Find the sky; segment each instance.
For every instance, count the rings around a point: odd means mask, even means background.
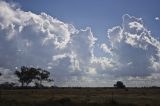
[[[13,81],[18,83],[15,75],[14,74],[15,69],[19,68],[24,65],[27,66],[40,67],[50,71],[52,79],[53,78],[57,86],[93,86],[97,87],[106,86],[113,86],[114,83],[119,80],[123,81],[128,86],[160,86],[160,31],[159,29],[160,25],[159,0],[136,0],[132,1],[126,0],[71,0],[41,0],[37,1],[25,0],[1,0],[0,3],[0,71],[2,75],[0,78],[2,82],[8,81],[11,82]]]
[[[159,33],[157,25],[158,27],[157,21],[156,23],[154,19],[157,15],[159,16],[158,11],[159,13],[159,5],[160,1],[158,0],[151,0],[153,1],[147,0],[148,1],[140,0],[142,1],[136,0],[132,1],[126,0],[100,0],[102,1],[96,0],[72,0],[68,1],[62,0],[51,0],[53,1],[48,0],[32,1],[31,2],[22,0],[14,0],[16,1],[20,4],[22,9],[26,11],[33,11],[33,12],[38,14],[42,12],[44,12],[62,21],[73,24],[77,29],[88,27],[92,27],[95,36],[105,36],[106,34],[107,29],[116,25],[118,25],[122,23],[122,18],[121,20],[122,15],[127,14],[131,15],[132,16],[139,17],[143,18],[143,19],[150,29],[154,30],[155,34]]]

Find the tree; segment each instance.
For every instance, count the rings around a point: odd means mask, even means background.
[[[18,81],[20,82],[22,87],[24,87],[25,84],[26,88],[29,84],[30,83],[34,80],[32,79],[36,79],[36,77],[38,74],[38,72],[36,68],[31,68],[33,67],[29,68],[24,66],[22,66],[20,71],[16,70],[15,73],[15,75],[20,79]]]
[[[38,84],[36,81],[35,85],[40,87],[44,87],[43,86],[42,82],[44,81],[48,81],[49,82],[54,80],[49,79],[50,74],[51,73],[47,71],[40,68],[36,69],[38,70],[38,75],[36,76],[38,81],[40,82]]]
[[[22,66],[20,71],[16,70],[15,73],[15,75],[20,79],[18,80],[21,84],[21,87],[24,87],[24,85],[28,79],[27,80],[27,75],[26,74],[28,70],[28,68],[24,66]]]
[[[122,81],[117,81],[115,85],[114,83],[114,87],[119,88],[125,88],[125,86]]]
[[[47,71],[40,68],[27,67],[23,66],[22,66],[20,71],[16,70],[15,73],[15,74],[19,79],[18,81],[20,82],[22,87],[26,86],[27,87],[32,81],[37,80],[40,82],[35,82],[35,86],[38,87],[36,86],[43,87],[42,83],[43,81],[47,81],[49,82],[53,80],[49,79],[49,77],[50,73]]]

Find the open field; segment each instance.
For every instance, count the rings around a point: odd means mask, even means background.
[[[1,90],[1,93],[0,106],[160,106],[160,89],[144,88],[130,88],[127,90],[122,89],[106,88],[59,88],[56,88],[52,89],[23,89],[5,90]]]

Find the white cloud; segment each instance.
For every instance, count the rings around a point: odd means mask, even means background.
[[[139,23],[134,21],[135,22],[131,22],[130,21],[129,26],[131,29],[134,28],[138,31],[143,29],[143,24]]]
[[[160,20],[160,18],[159,17],[155,17],[155,20]]]
[[[55,79],[65,81],[66,79],[68,80],[75,76],[81,77],[83,73],[84,74],[95,74],[96,72],[95,68],[90,67],[91,63],[91,59],[93,55],[93,50],[95,43],[97,39],[93,35],[91,28],[87,27],[86,29],[77,30],[73,25],[63,22],[46,14],[46,13],[37,14],[30,12],[26,12],[16,7],[12,7],[11,2],[10,4],[4,1],[0,1],[0,41],[1,39],[0,46],[0,53],[0,61],[0,67],[15,70],[14,67],[19,67],[23,65],[32,66],[38,66],[49,70],[53,74]]]
[[[17,83],[17,79],[14,74],[14,72],[9,69],[0,68],[0,72],[2,75],[0,78],[0,83],[7,82],[12,82]]]
[[[114,62],[116,61],[113,61],[113,60],[106,57],[94,57],[96,56],[92,57],[91,64],[92,62],[92,65],[96,67],[99,71],[102,70],[112,69],[116,68],[116,66]]]
[[[149,30],[145,28],[142,18],[136,18],[132,16],[126,15],[123,16],[123,21],[122,26],[113,27],[113,28],[108,30],[108,38],[113,50],[111,54],[115,54],[110,58],[115,58],[116,63],[118,67],[116,72],[112,72],[113,75],[118,76],[128,76],[137,77],[135,76],[142,77],[149,76],[157,70],[159,70],[160,67],[158,67],[160,62],[159,61],[160,57],[156,54],[159,54],[160,46],[160,42],[154,38]],[[150,59],[153,58],[154,56],[154,59]],[[156,57],[156,61],[155,59]]]
[[[108,39],[113,42],[110,42],[112,47],[115,48],[117,47],[113,46],[117,44],[116,43],[120,42],[122,38],[121,34],[122,36],[121,32],[122,34],[122,30],[120,26],[115,26],[117,27],[114,27],[110,29],[108,29],[108,34],[107,32],[108,36]]]
[[[160,68],[160,64],[159,57],[158,58],[156,57],[151,56],[150,61],[151,67],[149,67],[157,72],[159,72]]]
[[[97,74],[96,69],[94,68],[88,67],[88,70],[85,72],[90,75],[93,75]]]
[[[107,45],[103,43],[104,44],[101,44],[100,48],[106,53],[110,53],[108,54],[112,55],[112,49],[107,46]]]
[[[133,80],[152,79],[154,80],[159,78],[158,74],[160,69],[160,42],[152,36],[150,31],[146,29],[142,18],[136,18],[132,16],[126,15],[123,16],[123,21],[122,25],[118,26],[108,29],[106,43],[102,43],[99,47],[97,43],[98,38],[94,37],[94,36],[90,27],[83,29],[77,29],[72,25],[61,21],[45,13],[37,14],[30,12],[26,12],[12,4],[4,1],[0,1],[0,61],[0,71],[3,75],[1,78],[6,81],[11,80],[17,80],[13,74],[15,67],[19,67],[24,65],[28,66],[32,66],[44,68],[50,71],[56,82],[55,83],[61,86],[80,86],[108,86],[112,86],[115,81],[119,79],[130,81]],[[102,54],[98,56],[97,54]]]

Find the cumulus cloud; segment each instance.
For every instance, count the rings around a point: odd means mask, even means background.
[[[160,18],[159,17],[155,17],[155,20],[160,20]]]
[[[130,16],[126,14],[126,15],[123,16],[123,21],[122,26],[117,26],[112,28],[108,30],[108,37],[110,44],[112,48],[112,54],[113,54],[112,58],[115,58],[116,62],[118,67],[116,73],[114,70],[113,72],[111,71],[112,74],[116,76],[122,76],[127,77],[125,76],[138,77],[146,77],[150,76],[154,73],[158,72],[159,73],[159,59],[160,42],[157,40],[152,36],[150,31],[144,26],[142,18],[136,18],[132,16]]]
[[[50,71],[52,76],[55,81],[56,85],[61,86],[112,86],[115,81],[119,79],[126,81],[143,80],[159,80],[160,78],[159,72],[160,68],[160,42],[152,36],[150,31],[146,28],[142,19],[143,18],[136,18],[127,14],[122,17],[123,20],[122,25],[118,26],[108,29],[107,34],[106,42],[99,45],[95,42],[99,39],[94,36],[90,27],[82,29],[77,29],[71,24],[66,23],[59,20],[45,13],[36,14],[30,11],[26,12],[19,8],[15,5],[4,1],[0,1],[0,72],[4,75],[0,78],[2,82],[7,81],[17,81],[17,80],[13,73],[14,73],[15,67],[19,67],[24,65],[29,66],[40,67],[46,69]],[[95,55],[97,52],[101,54],[100,56]]]
[[[0,71],[2,75],[0,78],[0,83],[7,82],[15,82],[13,83],[17,82],[17,78],[15,77],[14,72],[9,69],[0,68]]]
[[[91,30],[88,26],[86,29],[78,30],[72,25],[61,21],[48,15],[45,13],[37,14],[30,12],[26,12],[8,2],[1,1],[0,4],[0,41],[1,39],[0,46],[0,60],[0,67],[14,71],[15,67],[19,67],[23,65],[32,66],[37,67],[38,66],[49,70],[54,76],[55,82],[57,79],[57,83],[60,80],[65,81],[70,79],[74,76],[80,77],[84,74],[95,74],[96,70],[90,66],[91,58],[93,54],[93,47],[97,39],[93,35]]]
[[[107,46],[107,45],[103,43],[104,44],[101,44],[100,48],[106,53],[110,54],[111,56],[112,54],[112,49]]]

